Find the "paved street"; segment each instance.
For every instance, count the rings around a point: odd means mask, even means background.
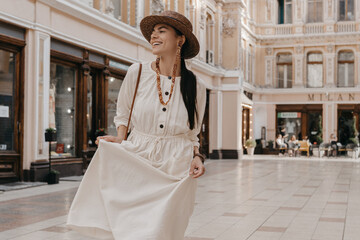
[[[341,240],[358,240],[360,235],[360,163],[350,159],[310,160],[303,159],[267,157],[262,156],[247,160],[237,161],[233,160],[207,161],[206,166],[207,172],[199,181],[195,210],[186,233],[186,240],[239,240],[243,239],[254,240]],[[51,239],[55,240],[66,239],[73,240],[88,239],[65,227],[66,215],[80,181],[62,181],[56,185],[46,185],[0,193],[0,239],[29,240]]]

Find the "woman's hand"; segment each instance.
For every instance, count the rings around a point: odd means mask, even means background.
[[[190,172],[190,176],[192,175],[193,178],[197,178],[201,176],[205,173],[205,168],[203,163],[202,162],[200,157],[196,156],[195,156],[192,161],[191,163]]]
[[[96,145],[98,145],[100,141],[100,139],[102,139],[108,142],[120,143],[124,140],[119,137],[108,135],[105,136],[101,136],[97,137],[96,141],[95,142]]]

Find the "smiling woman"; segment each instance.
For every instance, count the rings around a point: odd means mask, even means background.
[[[67,223],[71,227],[86,235],[103,239],[112,238],[124,240],[142,239],[161,240],[182,240],[190,217],[193,211],[197,183],[196,179],[204,174],[205,170],[203,163],[204,158],[199,151],[199,134],[205,109],[206,99],[206,89],[202,81],[186,68],[185,59],[195,57],[199,51],[199,44],[192,32],[192,26],[189,20],[179,13],[167,11],[159,15],[149,16],[143,19],[140,25],[142,33],[152,46],[152,53],[157,56],[156,61],[135,64],[130,67],[121,87],[118,97],[116,115],[114,120],[118,135],[98,137],[99,147],[85,175],[71,207]],[[129,114],[132,110],[131,133],[126,141]],[[138,75],[140,83],[137,88]]]

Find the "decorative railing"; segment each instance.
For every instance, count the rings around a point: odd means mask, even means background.
[[[283,25],[285,26],[276,26],[275,31],[275,35],[288,35],[292,34],[292,26],[290,25],[291,26],[287,25]]]
[[[305,25],[305,34],[319,34],[324,33],[324,24],[322,23],[320,24],[309,24]]]
[[[337,25],[337,32],[355,32],[356,30],[356,24],[353,22],[338,22]]]

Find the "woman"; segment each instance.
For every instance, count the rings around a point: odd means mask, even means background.
[[[156,61],[143,63],[131,121],[132,129],[128,141],[124,139],[137,78],[140,66],[136,63],[130,67],[119,92],[117,114],[114,120],[118,131],[118,136],[106,136],[98,138],[99,147],[89,166],[72,204],[67,224],[74,229],[86,235],[103,239],[130,240],[183,240],[185,231],[194,206],[197,178],[204,174],[203,156],[199,152],[198,135],[205,109],[206,97],[206,89],[203,83],[190,71],[186,69],[184,59],[196,56],[199,51],[199,44],[192,32],[192,26],[189,20],[179,13],[168,11],[161,14],[145,17],[140,24],[141,31],[152,46],[152,53],[158,56]]]
[[[288,143],[289,152],[289,156],[292,157],[294,153],[294,156],[296,156],[297,151],[299,147],[299,145],[298,140],[297,140],[295,135],[292,135],[290,141]]]

